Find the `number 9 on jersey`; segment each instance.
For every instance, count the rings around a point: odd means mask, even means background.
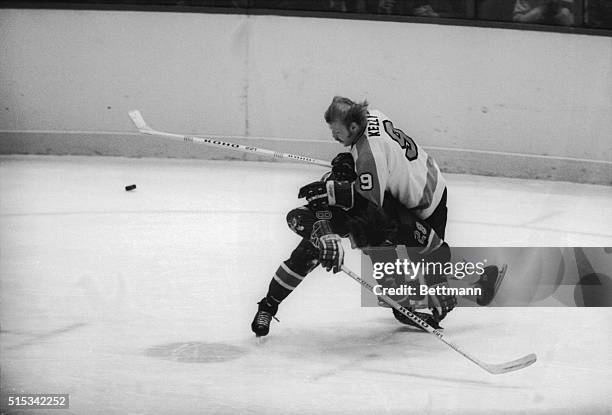
[[[369,173],[362,173],[359,177],[359,182],[361,190],[365,191],[370,190],[373,188],[373,178],[371,174]]]

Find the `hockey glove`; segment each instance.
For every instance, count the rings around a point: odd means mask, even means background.
[[[338,273],[343,264],[344,254],[340,236],[336,234],[328,234],[319,238],[319,260],[321,264],[327,271],[331,271],[334,273]]]
[[[446,276],[426,276],[425,279],[430,291],[433,289],[434,291],[428,295],[428,305],[432,312],[433,318],[438,322],[445,318],[448,313],[453,310],[457,303],[456,295],[448,292],[448,284]]]
[[[326,185],[328,200],[330,206],[336,206],[340,207],[345,210],[348,210],[352,208],[354,204],[354,192],[352,182],[346,181],[329,180],[325,183]]]
[[[351,153],[346,152],[344,153],[340,153],[331,161],[332,167],[330,179],[341,181],[347,181],[352,183],[357,179],[357,175],[355,171],[355,164],[354,159]]]
[[[339,272],[344,260],[344,251],[341,242],[340,236],[332,231],[331,225],[328,220],[319,220],[313,224],[310,242],[319,250],[319,261],[324,268],[328,271],[332,270],[335,273]]]
[[[352,184],[347,181],[328,180],[327,182],[317,181],[313,182],[302,187],[299,191],[298,198],[306,198],[308,205],[313,211],[324,210],[331,206],[335,206],[340,207],[345,210],[351,209],[354,204],[354,192]]]
[[[307,202],[310,209],[314,211],[325,210],[327,209],[329,205],[326,186],[324,182],[320,181],[316,181],[301,187],[298,194],[298,198],[305,198]]]

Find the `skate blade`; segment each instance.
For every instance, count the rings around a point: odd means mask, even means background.
[[[257,336],[256,334],[255,341],[256,345],[262,345],[266,343],[267,341],[267,337],[265,336]]]
[[[505,262],[499,269],[498,277],[495,286],[495,295],[497,294],[500,286],[505,277],[508,266]]]

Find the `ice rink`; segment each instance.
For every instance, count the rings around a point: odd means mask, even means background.
[[[302,203],[297,198],[298,187],[319,178],[325,170],[311,166],[265,162],[39,156],[0,156],[0,256],[1,383],[3,413],[69,414],[325,414],[611,414],[612,316],[611,308],[459,308],[444,320],[445,336],[483,360],[497,363],[535,352],[539,361],[522,371],[495,376],[485,372],[430,335],[397,324],[388,309],[360,307],[360,287],[344,274],[331,275],[317,268],[282,305],[269,336],[259,341],[251,333],[249,324],[275,270],[300,240],[285,225],[286,212]],[[456,246],[612,246],[612,192],[611,187],[447,174],[449,197],[448,242]],[[69,393],[70,409],[24,411],[6,407],[5,394],[16,393]],[[347,265],[358,272],[361,259],[357,250],[347,253]],[[128,184],[137,184],[136,191],[124,191]],[[514,278],[510,268],[506,279]]]

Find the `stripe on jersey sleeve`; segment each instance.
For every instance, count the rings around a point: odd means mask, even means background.
[[[418,209],[427,209],[431,205],[437,185],[438,181],[438,170],[435,163],[433,158],[428,155],[426,160],[427,174],[426,183],[423,192],[422,196],[417,206]]]

